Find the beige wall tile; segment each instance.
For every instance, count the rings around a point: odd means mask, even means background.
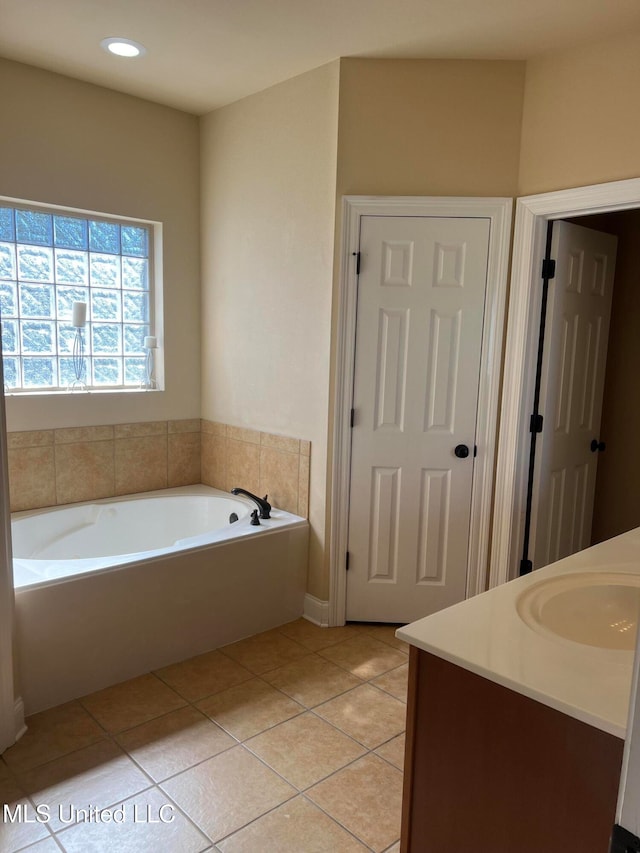
[[[151,422],[142,422],[127,424],[117,424],[114,428],[114,434],[116,439],[147,436],[162,435],[166,434],[168,430],[167,421],[155,421]]]
[[[310,456],[300,455],[299,460],[298,485],[298,503],[297,514],[304,518],[308,518],[309,510],[310,474]]]
[[[53,444],[54,438],[53,430],[39,430],[37,431],[24,431],[8,433],[8,448],[13,449],[23,447],[31,447],[44,446]]]
[[[311,442],[307,440],[300,440],[300,451],[301,455],[306,456],[310,456],[311,450]]]
[[[226,437],[227,433],[227,425],[225,424],[215,422],[203,419],[201,421],[201,431],[204,433],[215,435],[222,437]]]
[[[11,511],[17,511],[56,505],[54,449],[52,445],[41,447],[25,447],[8,450],[10,493]]]
[[[119,495],[166,488],[168,480],[167,469],[167,435],[154,435],[134,438],[124,438],[115,440],[115,493]]]
[[[115,487],[114,466],[114,441],[90,441],[55,446],[56,499],[58,504],[64,504],[113,496]]]
[[[280,450],[296,454],[300,452],[300,440],[280,435],[265,433],[261,433],[261,442],[262,446]]]
[[[170,420],[9,433],[12,511],[21,510],[201,482],[225,491],[237,485],[259,494],[268,493],[272,504],[307,518],[309,499],[309,465],[310,441],[199,419]],[[53,445],[56,449],[56,455],[39,452]]]
[[[227,425],[227,436],[228,438],[253,444],[261,444],[261,434],[259,431],[249,428]]]
[[[260,488],[260,446],[227,438],[226,445],[226,490],[236,487],[240,487],[257,494]]]
[[[298,512],[299,455],[269,448],[263,446],[260,453],[260,494],[268,494],[270,503],[274,506],[296,514]]]
[[[114,427],[109,424],[104,426],[94,426],[75,428],[63,428],[55,430],[55,443],[60,444],[113,440],[114,434]]]
[[[199,483],[201,479],[201,449],[200,434],[196,432],[182,432],[168,435],[168,486],[172,487]]]
[[[172,420],[168,421],[168,431],[170,434],[175,433],[199,433],[201,429],[201,422],[199,418],[194,419],[190,419]]]
[[[227,458],[226,453],[226,438],[206,432],[201,432],[201,482],[207,485],[224,490],[226,489]]]

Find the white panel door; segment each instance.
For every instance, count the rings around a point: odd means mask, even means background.
[[[347,576],[347,619],[359,621],[410,622],[465,598],[478,390],[490,225],[484,218],[388,217],[364,216],[361,220],[354,391],[354,416],[349,521],[349,570]],[[467,457],[454,453],[458,444],[469,449]]]
[[[533,567],[538,568],[590,546],[597,465],[599,450],[592,450],[592,442],[599,443],[605,372],[617,243],[615,236],[559,220],[553,226],[552,256],[556,261],[556,274],[549,287],[539,410],[544,419],[542,432],[538,438],[534,484],[532,521]]]

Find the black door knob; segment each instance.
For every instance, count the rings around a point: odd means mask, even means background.
[[[469,447],[463,444],[460,444],[455,447],[454,452],[455,456],[459,458],[467,458],[469,455]]]
[[[599,441],[597,439],[593,439],[590,445],[591,452],[597,452],[595,451],[601,452],[605,450],[606,446],[605,442]]]

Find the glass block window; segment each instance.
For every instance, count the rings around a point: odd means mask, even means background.
[[[152,226],[144,223],[110,220],[78,214],[9,205],[0,199],[0,312],[5,390],[9,393],[22,391],[67,390],[74,382],[73,350],[76,330],[71,324],[73,302],[87,302],[87,322],[82,332],[86,365],[83,382],[88,389],[139,387],[145,380],[145,361],[144,338],[152,333]]]

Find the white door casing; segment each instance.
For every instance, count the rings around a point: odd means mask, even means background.
[[[335,362],[336,366],[333,414],[333,438],[331,462],[331,512],[329,625],[344,625],[346,610],[346,581],[345,560],[348,542],[348,515],[351,454],[350,412],[352,400],[355,352],[357,284],[355,254],[358,250],[361,216],[394,216],[478,217],[490,219],[490,229],[488,261],[476,432],[477,456],[475,460],[472,490],[467,595],[484,590],[489,543],[502,341],[512,202],[510,198],[353,197],[343,198],[341,283],[336,299]]]
[[[397,217],[365,216],[360,219],[360,255],[354,383],[347,591],[347,620],[407,623],[465,598],[478,388],[490,224],[487,218]],[[456,457],[455,445],[467,448],[468,457]]]
[[[591,450],[591,441],[599,440],[617,243],[617,237],[575,224],[560,221],[554,223],[551,256],[556,262],[555,277],[550,281],[542,369],[541,393],[539,409],[544,419],[543,431],[538,438],[532,508],[532,549],[530,554],[534,570],[590,546],[597,466],[599,453]]]
[[[13,636],[14,632],[14,596],[8,466],[7,455],[7,442],[4,393],[0,389],[0,753],[13,744],[19,736],[24,733],[24,712],[22,700],[15,697]],[[2,367],[0,363],[0,383],[2,380]]]
[[[529,440],[529,420],[532,410],[541,298],[541,264],[544,256],[547,222],[576,216],[640,208],[640,178],[523,197],[517,200],[504,365],[504,378],[500,409],[500,423],[495,482],[495,491],[489,572],[489,588],[494,587],[516,576],[522,551],[527,480]]]

